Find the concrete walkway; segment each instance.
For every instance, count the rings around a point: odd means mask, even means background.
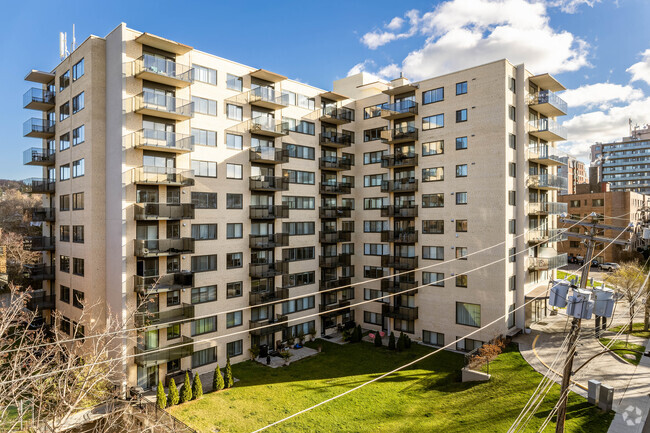
[[[284,366],[302,359],[313,356],[319,353],[317,350],[306,347],[303,347],[299,349],[292,349],[294,348],[287,349],[292,356],[286,362],[282,357],[278,356],[270,356],[270,364],[267,364],[267,359],[258,357],[255,361],[263,365],[273,368],[283,367]]]

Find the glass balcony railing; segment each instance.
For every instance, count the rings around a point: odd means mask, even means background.
[[[405,126],[403,127],[394,128],[389,130],[381,131],[381,137],[382,141],[389,143],[397,143],[410,141],[414,141],[418,139],[418,128],[411,126]]]
[[[336,288],[344,288],[351,284],[351,277],[341,277],[341,278],[326,280],[319,280],[319,290],[321,291],[328,290]]]
[[[249,276],[253,278],[267,278],[285,274],[287,274],[289,269],[288,266],[289,262],[280,261],[276,261],[271,263],[251,263],[249,266]]]
[[[179,238],[177,239],[134,239],[134,255],[138,257],[152,257],[185,254],[190,254],[194,252],[194,238]]]
[[[351,232],[342,230],[336,230],[332,231],[319,231],[319,242],[324,243],[330,243],[351,242]]]
[[[412,100],[404,100],[394,103],[386,103],[381,106],[381,116],[386,119],[394,119],[404,117],[413,116],[418,114],[418,103]]]
[[[171,151],[177,153],[194,151],[193,136],[174,132],[149,129],[143,129],[133,134],[133,146],[136,148],[148,148],[152,150],[163,151]]]
[[[555,242],[559,242],[563,241],[567,239],[566,230],[562,229],[552,228],[554,229],[531,229],[526,232],[526,241],[530,243]]]
[[[528,213],[536,215],[557,215],[568,212],[568,203],[552,202],[528,202]]]
[[[547,165],[566,165],[567,161],[562,159],[567,157],[565,153],[559,152],[556,148],[545,145],[535,145],[527,147],[527,159],[535,161],[540,162]]]
[[[194,174],[192,170],[187,170],[167,167],[149,166],[143,166],[132,169],[132,182],[138,184],[154,184],[163,185],[186,186],[190,186],[194,185]]]
[[[382,168],[396,168],[403,167],[414,166],[418,165],[418,155],[413,153],[404,153],[402,154],[386,155],[382,156],[381,164]]]
[[[567,129],[552,119],[546,118],[534,120],[529,121],[529,133],[537,137],[547,141],[555,141],[566,140],[567,136]]]
[[[549,116],[553,117],[566,114],[568,111],[568,104],[554,92],[547,90],[542,90],[529,96],[529,104],[537,111]]]
[[[385,317],[390,317],[395,319],[408,320],[414,320],[418,319],[418,307],[409,307],[390,305],[386,304],[382,304],[382,315]]]
[[[186,357],[191,356],[194,351],[193,339],[182,334],[179,339],[170,340],[173,342],[163,348],[157,347],[146,348],[135,346],[134,361],[138,366],[144,368],[153,367],[175,360]]]
[[[388,267],[400,270],[408,270],[417,268],[418,264],[418,257],[412,257],[390,256],[386,255],[381,257],[381,266]]]
[[[414,178],[403,178],[405,179],[392,180],[388,180],[382,181],[380,189],[381,189],[381,192],[412,192],[417,191],[418,187],[418,180]]]
[[[54,136],[55,132],[55,125],[54,121],[49,120],[41,118],[32,118],[23,123],[23,134],[25,137],[46,138],[50,138]]]
[[[528,266],[530,270],[540,271],[557,269],[564,266],[568,264],[568,257],[567,253],[563,253],[555,256],[547,257],[529,257]]]
[[[55,295],[46,295],[35,292],[33,292],[31,298],[27,301],[26,306],[29,310],[34,311],[51,310],[55,308],[56,300]]]
[[[324,312],[328,312],[334,310],[338,310],[334,312],[339,314],[338,315],[344,314],[348,311],[352,301],[346,300],[342,300],[329,304],[319,304],[319,312],[323,313]]]
[[[262,86],[251,89],[249,93],[249,102],[250,104],[263,106],[269,108],[276,108],[283,107],[287,105],[280,93],[273,88],[269,87]]]
[[[284,315],[277,314],[276,316],[269,318],[257,320],[253,320],[249,321],[249,325],[250,333],[254,335],[271,335],[283,330],[283,329],[287,328],[288,317]]]
[[[134,220],[171,220],[194,219],[195,215],[195,205],[188,203],[140,203],[134,205]]]
[[[340,148],[352,146],[352,136],[347,134],[329,133],[324,134],[322,132],[319,136],[319,144],[323,145]]]
[[[253,306],[254,305],[264,304],[272,302],[281,301],[285,299],[289,298],[289,290],[287,289],[277,288],[270,291],[253,293],[255,292],[249,293],[249,305]]]
[[[51,222],[55,221],[55,208],[51,207],[35,207],[26,209],[27,213],[31,215],[32,221],[37,222]]]
[[[25,277],[32,281],[54,280],[56,270],[54,266],[43,264],[45,263],[37,263],[39,264],[24,265],[24,271]]]
[[[46,149],[38,147],[35,147],[28,149],[23,152],[23,165],[32,165],[47,166],[55,164],[55,149]]]
[[[278,137],[279,136],[288,135],[288,124],[281,122],[270,116],[259,116],[250,120],[249,133],[256,134]]]
[[[319,217],[327,219],[332,218],[350,218],[351,216],[352,209],[347,207],[319,207]]]
[[[529,188],[548,189],[565,189],[568,187],[568,183],[567,178],[549,174],[542,174],[540,175],[529,175],[527,178],[527,185]]]
[[[381,231],[381,242],[407,243],[414,243],[418,242],[418,231],[414,230],[412,231],[405,230],[401,231]]]
[[[163,292],[182,289],[194,286],[194,273],[190,271],[183,271],[159,275],[157,270],[141,272],[145,275],[134,275],[134,291],[142,294]]]
[[[416,294],[418,291],[414,288],[419,286],[419,282],[413,279],[403,278],[399,276],[392,279],[385,279],[381,280],[381,286],[382,290],[391,293],[395,293],[404,291],[409,290],[408,294],[411,295]]]
[[[195,309],[194,305],[188,304],[182,304],[181,306],[160,312],[155,312],[141,311],[134,314],[134,318],[135,326],[139,328],[152,326],[159,327],[164,327],[167,323],[185,319],[192,319],[195,313]]]
[[[192,83],[193,79],[193,68],[188,66],[179,64],[172,60],[146,54],[134,61],[135,69],[135,76],[144,78],[150,81],[155,81],[179,87],[184,87]]]
[[[41,88],[30,88],[23,96],[23,107],[27,109],[32,109],[45,111],[49,110],[54,107],[55,103],[55,95],[54,93]]]
[[[30,236],[24,238],[23,243],[23,249],[29,251],[50,251],[54,250],[55,246],[55,237],[51,236]]]
[[[285,205],[251,205],[249,208],[249,215],[250,219],[265,219],[288,218],[289,216],[289,207]]]
[[[250,176],[249,181],[249,189],[252,191],[258,190],[261,191],[287,191],[289,186],[288,179],[283,177],[263,176]]]
[[[55,181],[50,179],[42,178],[30,178],[23,181],[26,187],[27,192],[34,193],[40,193],[51,194],[55,192]]]
[[[334,256],[319,256],[319,265],[322,267],[326,267],[328,268],[344,266],[350,266],[351,262],[351,254],[341,254]]]
[[[138,113],[167,118],[178,120],[184,120],[193,117],[194,113],[194,108],[192,102],[161,93],[149,90],[145,90],[134,97],[134,111]]]
[[[393,205],[389,205],[381,208],[381,217],[412,218],[418,216],[418,205],[405,205],[401,206]]]
[[[289,161],[288,151],[284,149],[272,147],[254,147],[249,149],[249,162],[268,163],[276,164],[281,163],[285,163]]]
[[[260,235],[249,235],[249,248],[254,249],[268,249],[272,248],[288,246],[289,242],[289,235],[286,233],[274,233],[276,234]]]
[[[351,194],[351,184],[342,182],[328,182],[326,183],[320,183],[319,189],[321,194]]]
[[[350,170],[352,165],[352,161],[348,158],[328,157],[320,157],[319,160],[319,167],[324,170]]]
[[[328,106],[323,109],[321,113],[320,120],[331,123],[340,124],[348,123],[354,121],[354,110],[348,108]]]

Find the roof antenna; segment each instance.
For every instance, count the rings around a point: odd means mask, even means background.
[[[72,51],[74,52],[76,48],[75,28],[75,24],[73,24],[72,27]]]

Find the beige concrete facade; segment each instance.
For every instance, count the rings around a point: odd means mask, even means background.
[[[249,358],[249,347],[291,341],[300,331],[326,335],[354,321],[365,328],[410,333],[413,339],[441,345],[473,331],[524,304],[527,294],[546,281],[565,260],[551,241],[556,218],[566,207],[557,201],[557,192],[567,182],[556,175],[559,162],[554,143],[567,137],[554,118],[567,112],[563,102],[552,92],[565,89],[550,74],[532,75],[525,67],[502,60],[415,83],[402,79],[378,83],[362,73],[336,81],[331,92],[296,82],[278,74],[232,62],[153,35],[132,30],[122,24],[104,38],[91,37],[50,73],[32,73],[27,77],[56,93],[56,104],[43,106],[43,118],[56,117],[42,145],[54,135],[56,152],[44,165],[44,179],[54,179],[44,205],[55,208],[56,219],[46,225],[58,238],[61,225],[84,225],[84,244],[57,240],[55,249],[44,252],[44,264],[56,267],[56,276],[47,279],[58,309],[73,322],[80,310],[59,297],[62,285],[84,293],[85,302],[98,301],[131,325],[150,327],[139,335],[137,344],[125,338],[129,384],[149,387],[188,368],[202,373],[224,364],[229,353],[234,363]],[[493,337],[525,327],[523,309],[457,345],[458,350],[470,350]],[[59,122],[60,105],[84,90],[85,109]],[[58,137],[84,124],[86,141],[60,152]],[[60,165],[85,158],[85,176],[60,181]],[[59,270],[62,255],[85,259],[84,277]],[[84,58],[85,74],[60,92],[59,77]],[[84,210],[60,210],[61,195],[85,192]],[[152,316],[130,315],[144,295],[158,300]],[[357,306],[358,302],[424,285],[416,291]],[[371,278],[411,271],[411,275],[344,288]],[[466,260],[453,260],[461,253],[470,255]],[[444,276],[444,285],[429,284]],[[36,181],[33,190],[50,183]],[[517,252],[516,260],[503,258]]]

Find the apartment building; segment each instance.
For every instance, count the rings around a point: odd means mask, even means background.
[[[558,166],[558,175],[567,179],[567,188],[560,191],[560,194],[575,194],[577,185],[588,183],[589,179],[587,173],[584,163],[569,155],[561,157],[562,164]]]
[[[533,75],[525,67],[502,60],[414,83],[401,77],[388,83],[360,73],[334,82],[332,91],[315,88],[266,70],[245,66],[121,24],[104,38],[91,36],[50,72],[32,71],[25,78],[39,85],[26,93],[24,106],[43,113],[25,123],[25,136],[41,139],[41,145],[25,152],[25,164],[43,166],[43,178],[28,180],[32,193],[43,193],[44,203],[32,216],[44,223],[43,235],[26,241],[26,247],[43,252],[43,263],[29,270],[33,279],[43,281],[43,294],[57,301],[42,307],[46,321],[53,307],[65,318],[57,325],[63,332],[84,334],[79,318],[83,304],[98,302],[133,326],[147,328],[123,346],[129,384],[147,388],[186,369],[207,372],[218,362],[247,360],[252,345],[271,350],[301,334],[328,335],[355,321],[370,329],[410,333],[412,338],[438,347],[507,314],[498,324],[458,343],[456,349],[469,351],[497,335],[515,332],[525,326],[525,311],[512,312],[545,286],[554,269],[567,263],[553,241],[559,214],[567,209],[556,197],[567,181],[556,174],[561,161],[554,142],[566,139],[566,132],[554,119],[567,113],[566,104],[554,93],[565,88],[549,74]],[[395,274],[401,275],[363,284],[366,280]]]

